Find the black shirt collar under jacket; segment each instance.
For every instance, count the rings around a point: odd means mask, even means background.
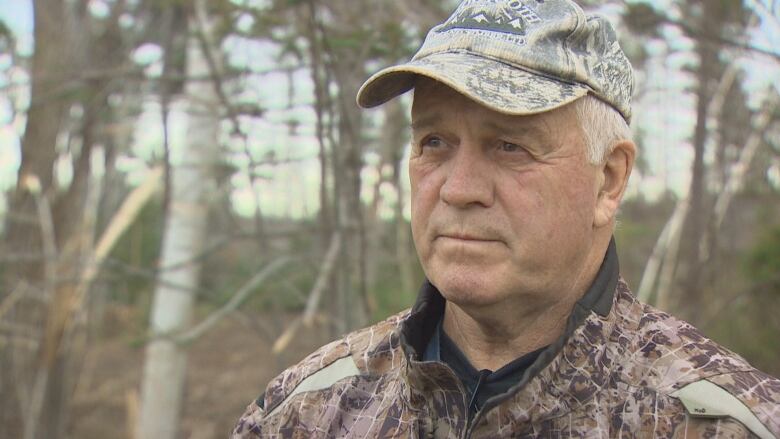
[[[605,317],[610,311],[619,275],[619,267],[614,237],[610,242],[605,257],[595,278],[588,290],[575,305],[568,319],[564,334],[552,344],[519,357],[496,371],[477,371],[460,350],[441,328],[441,324],[446,301],[436,287],[426,280],[423,285],[408,319],[401,324],[401,342],[408,357],[419,361],[438,361],[447,364],[458,377],[470,394],[472,414],[487,405],[495,405],[504,399],[501,395],[508,395],[514,387],[520,388],[549,363],[573,332],[580,326],[591,311]]]

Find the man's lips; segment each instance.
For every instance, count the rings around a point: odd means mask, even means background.
[[[442,238],[462,241],[475,242],[496,242],[500,240],[487,237],[480,236],[476,235],[465,234],[455,233],[450,234],[440,234],[435,237],[438,238]]]

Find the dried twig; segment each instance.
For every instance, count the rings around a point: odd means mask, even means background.
[[[183,332],[172,337],[175,342],[185,344],[193,341],[201,336],[227,315],[236,309],[246,298],[253,291],[270,276],[292,261],[292,258],[284,257],[271,262],[239,289],[228,302],[219,309],[213,312],[200,323]]]
[[[638,298],[643,301],[649,302],[652,296],[656,282],[663,264],[667,264],[667,259],[677,259],[672,257],[669,248],[671,243],[676,241],[679,242],[681,226],[687,213],[689,203],[687,199],[683,199],[678,202],[672,215],[665,225],[661,233],[645,266],[638,291]]]
[[[725,217],[726,212],[734,195],[740,188],[754,156],[762,143],[764,133],[772,119],[772,115],[778,104],[778,92],[770,87],[762,109],[757,117],[754,129],[741,151],[738,161],[734,164],[726,182],[716,201],[714,212],[715,230],[719,229]]]
[[[732,294],[728,297],[711,307],[709,311],[701,321],[699,328],[704,329],[709,327],[715,322],[720,320],[728,308],[732,307],[738,300],[746,296],[754,296],[763,293],[771,292],[774,289],[780,289],[780,272],[758,283],[752,285],[745,289]]]
[[[90,263],[86,267],[81,277],[71,310],[78,308],[85,297],[89,286],[96,276],[101,265],[122,235],[132,224],[142,209],[161,186],[163,169],[159,167],[151,170],[144,183],[139,186],[127,197],[111,220],[95,247]]]
[[[22,184],[32,195],[36,205],[41,232],[42,242],[44,253],[44,290],[47,297],[51,297],[57,282],[57,260],[58,250],[56,246],[56,240],[54,223],[51,208],[47,198],[41,191],[41,183],[37,176],[33,175],[26,175],[22,180]]]
[[[315,284],[311,291],[303,314],[292,322],[279,338],[274,342],[272,350],[273,354],[278,354],[284,350],[288,345],[302,325],[310,326],[313,322],[323,292],[330,278],[334,268],[337,257],[340,252],[342,243],[340,233],[336,232],[332,235],[330,244]]]
[[[671,292],[671,285],[676,268],[684,223],[689,211],[690,203],[690,199],[684,199],[678,207],[680,212],[675,211],[676,216],[671,217],[672,224],[669,239],[664,257],[663,266],[660,271],[659,276],[656,304],[660,309],[668,309],[669,299]]]
[[[55,232],[51,209],[47,199],[41,192],[41,184],[36,175],[26,175],[21,183],[33,196],[36,206],[40,222],[42,242],[44,253],[44,293],[46,297],[53,297],[56,283],[57,271],[57,253]],[[38,368],[24,417],[23,426],[23,435],[25,439],[34,439],[37,426],[36,422],[42,408],[49,376],[48,366]]]
[[[0,304],[0,322],[1,322],[6,313],[10,311],[10,310],[15,304],[24,294],[27,287],[26,282],[20,282],[11,292],[8,296],[6,296]]]
[[[14,337],[18,336],[25,337],[30,339],[37,340],[40,338],[41,332],[40,328],[36,326],[16,323],[0,321],[0,331],[8,332]]]
[[[136,389],[129,389],[125,395],[126,421],[126,428],[129,439],[134,439],[138,437],[137,432],[138,426],[139,410],[140,400],[138,392]]]

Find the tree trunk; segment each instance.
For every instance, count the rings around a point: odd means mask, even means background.
[[[9,197],[8,215],[6,221],[3,253],[12,257],[3,270],[3,284],[0,290],[0,300],[13,291],[21,292],[21,298],[7,315],[8,321],[43,327],[47,319],[45,302],[26,300],[27,293],[32,292],[48,301],[55,287],[50,275],[44,275],[45,267],[56,272],[56,251],[44,251],[41,229],[46,226],[41,224],[35,197],[27,183],[36,179],[40,197],[50,202],[55,196],[53,167],[57,157],[56,146],[57,140],[72,99],[65,90],[73,71],[72,55],[75,51],[73,31],[73,12],[67,3],[59,0],[33,0],[35,50],[32,56],[31,69],[30,105],[27,113],[25,130],[21,143],[21,163],[18,171],[16,190]],[[43,367],[35,358],[35,350],[18,349],[13,342],[0,347],[0,391],[4,396],[0,401],[0,410],[4,418],[0,424],[0,437],[22,437],[22,430],[27,427],[29,434],[36,434],[20,421],[30,409],[33,370]],[[51,413],[47,420],[58,423],[60,413]],[[52,236],[55,240],[60,236],[52,225]]]
[[[34,0],[33,5],[35,50],[32,57],[30,101],[24,134],[21,143],[21,163],[18,172],[16,189],[9,199],[8,214],[6,228],[6,254],[23,255],[42,255],[40,228],[37,219],[35,203],[24,182],[28,176],[34,176],[39,180],[42,193],[46,196],[52,195],[53,169],[57,154],[55,147],[62,123],[72,99],[65,94],[64,85],[68,83],[71,69],[72,38],[67,17],[72,16],[66,2],[59,0]],[[6,281],[12,286],[22,280],[33,286],[39,285],[38,280],[43,279],[41,259],[32,263],[25,261],[6,267]],[[1,288],[0,297],[4,295],[2,291],[9,291],[13,288]]]
[[[364,78],[363,69],[355,69],[355,66],[363,66],[363,61],[359,60],[345,60],[335,67],[335,77],[339,87],[339,147],[336,172],[342,175],[338,186],[339,196],[337,223],[344,240],[341,284],[339,290],[342,294],[340,302],[346,331],[365,325],[368,320],[369,312],[366,282],[366,241],[362,202],[360,198],[361,188],[361,174],[363,163],[361,138],[363,125],[362,114],[354,102],[354,97]]]
[[[414,272],[416,256],[410,251],[412,247],[411,243],[410,228],[404,216],[405,196],[402,181],[402,171],[404,151],[409,139],[406,132],[409,122],[405,112],[405,108],[398,98],[386,104],[386,117],[384,129],[384,140],[387,144],[388,161],[392,164],[393,174],[392,183],[397,194],[397,198],[394,210],[394,223],[396,243],[395,250],[395,256],[399,274],[402,293],[405,297],[413,298],[417,289]]]
[[[697,75],[696,96],[696,122],[693,139],[694,154],[688,198],[689,207],[683,235],[685,240],[681,244],[681,280],[682,294],[674,294],[677,307],[684,316],[691,319],[702,299],[702,287],[703,269],[700,258],[707,225],[707,213],[711,204],[708,194],[704,161],[709,132],[708,124],[710,104],[715,90],[714,83],[719,75],[718,44],[710,39],[700,36],[696,39],[695,50],[700,62],[696,70]],[[723,22],[716,14],[717,8],[704,1],[701,10],[696,17],[699,29],[705,29],[709,26],[713,26],[713,22]]]
[[[159,282],[154,294],[150,325],[151,342],[147,345],[141,393],[141,405],[137,433],[139,438],[174,439],[177,435],[184,392],[187,358],[185,347],[176,342],[171,336],[186,329],[190,324],[195,297],[194,291],[199,282],[200,262],[196,259],[202,250],[207,230],[207,216],[206,195],[212,176],[209,168],[214,162],[218,141],[219,123],[216,105],[218,98],[212,83],[191,81],[185,85],[188,112],[187,151],[182,156],[181,162],[172,165],[171,191],[170,204],[166,221],[160,264]],[[203,52],[194,39],[188,45],[188,69],[190,75],[201,76],[210,74]],[[195,9],[203,12],[204,4],[200,1]]]

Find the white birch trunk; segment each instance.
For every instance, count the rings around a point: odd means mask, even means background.
[[[141,401],[137,438],[173,439],[177,436],[186,376],[187,354],[185,347],[175,341],[173,334],[182,332],[190,326],[195,297],[194,293],[199,281],[200,263],[197,258],[203,248],[207,224],[206,194],[212,178],[209,168],[213,163],[218,144],[219,122],[216,109],[217,96],[212,83],[208,81],[193,81],[186,84],[187,129],[185,138],[186,148],[179,163],[172,164],[170,207],[166,221],[160,264],[161,269],[153,300],[150,321],[151,340],[147,346],[141,393]],[[192,38],[188,48],[188,74],[203,77],[209,74],[208,64],[197,40]]]
[[[715,224],[715,230],[719,230],[725,218],[728,208],[733,197],[741,188],[754,157],[762,143],[765,132],[772,119],[772,115],[776,108],[780,97],[775,90],[771,88],[767,90],[767,95],[762,110],[756,118],[755,126],[753,131],[741,151],[738,161],[734,164],[722,190],[719,194],[714,208]]]
[[[653,304],[657,304],[660,298],[656,296],[654,302],[651,302],[653,292],[659,291],[659,295],[667,293],[656,289],[656,281],[662,272],[669,273],[669,271],[661,271],[671,269],[673,274],[674,267],[670,268],[670,264],[676,265],[677,253],[683,225],[687,215],[689,203],[687,198],[679,200],[671,216],[665,225],[657,241],[645,267],[638,291],[638,298],[643,301]]]

